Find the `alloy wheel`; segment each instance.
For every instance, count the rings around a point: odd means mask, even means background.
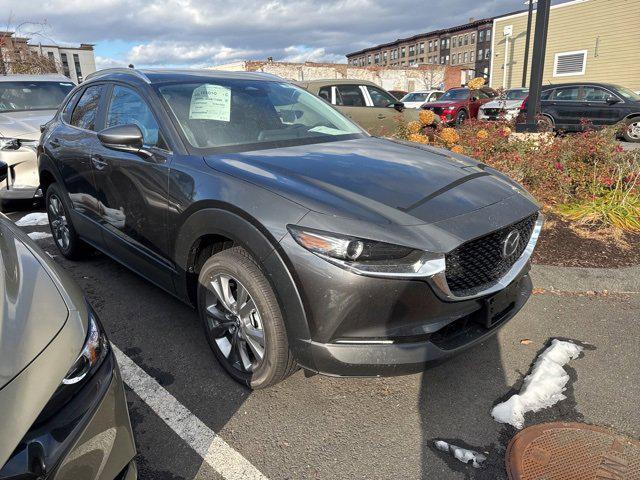
[[[635,121],[628,124],[627,126],[627,130],[628,136],[634,139],[635,140],[640,140],[640,119],[639,121]]]
[[[55,195],[51,195],[48,206],[48,213],[53,236],[55,241],[62,250],[66,251],[69,247],[71,239],[71,235],[66,215],[61,200]]]
[[[212,277],[206,286],[206,319],[207,325],[220,351],[230,365],[243,373],[252,373],[262,362],[265,355],[265,342],[262,318],[254,301],[244,286],[235,278],[227,274],[217,274]]]

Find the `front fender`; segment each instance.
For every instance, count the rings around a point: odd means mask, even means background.
[[[268,232],[262,230],[238,214],[218,208],[205,208],[197,211],[188,217],[181,227],[176,240],[175,257],[178,275],[175,287],[178,294],[184,298],[189,298],[188,289],[188,275],[193,274],[189,269],[192,261],[190,257],[192,246],[201,238],[208,235],[220,235],[230,239],[250,252],[260,265],[276,295],[283,316],[291,350],[297,359],[303,359],[307,341],[311,339],[304,306],[297,284],[291,273],[292,269],[287,266],[288,260],[278,243],[278,239],[273,238]],[[313,369],[315,365],[310,365],[305,361],[305,367]]]

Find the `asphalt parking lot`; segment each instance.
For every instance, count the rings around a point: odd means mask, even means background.
[[[379,379],[339,379],[316,376],[307,379],[300,371],[274,388],[253,393],[233,382],[216,362],[201,332],[196,312],[100,253],[83,262],[69,262],[60,256],[50,238],[38,241],[78,282],[101,317],[112,342],[147,376],[154,380],[142,387],[130,376],[126,393],[138,449],[139,478],[145,480],[242,478],[236,467],[250,467],[273,479],[386,479],[390,478],[459,479],[505,479],[503,451],[514,430],[492,420],[490,408],[518,388],[537,355],[553,337],[578,340],[586,347],[583,355],[565,367],[571,377],[566,393],[567,399],[546,410],[526,416],[527,425],[548,420],[575,420],[608,426],[634,437],[640,436],[640,409],[636,406],[640,393],[640,348],[637,341],[640,293],[589,294],[537,291],[523,311],[494,338],[456,358],[418,375]],[[432,442],[438,438],[488,454],[484,469],[472,468],[435,449]],[[219,433],[206,456],[198,445],[198,432]],[[175,399],[181,408],[172,411],[167,400]],[[175,427],[196,422],[199,430]],[[25,231],[48,231],[48,227],[33,227]],[[147,400],[160,393],[155,405]],[[14,220],[25,213],[10,214]]]

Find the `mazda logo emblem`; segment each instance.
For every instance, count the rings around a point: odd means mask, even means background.
[[[520,234],[518,230],[513,230],[506,236],[502,243],[502,254],[503,258],[509,257],[515,254],[518,248],[520,241]]]

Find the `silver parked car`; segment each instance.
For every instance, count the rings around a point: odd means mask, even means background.
[[[0,213],[0,479],[30,479],[69,480],[89,479],[112,480],[134,480],[138,473],[133,458],[136,452],[121,378],[113,353],[98,319],[74,281],[8,219]],[[0,180],[6,171],[6,165],[0,161]]]
[[[39,180],[38,176],[36,151],[40,135],[40,126],[50,121],[60,104],[75,85],[67,77],[57,75],[8,75],[0,76],[0,161],[4,161],[9,167],[7,178],[0,187],[0,206],[12,200],[31,200],[38,195]]]
[[[520,112],[521,107],[528,96],[528,88],[514,88],[508,90],[497,98],[481,106],[478,113],[478,120],[505,120],[510,121],[515,119]]]

